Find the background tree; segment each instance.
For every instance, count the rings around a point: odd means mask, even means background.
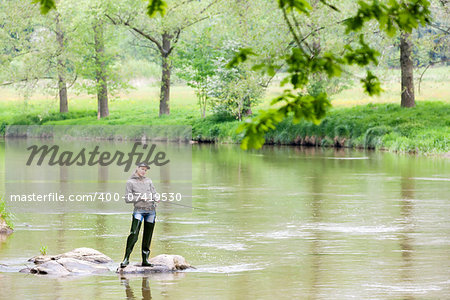
[[[273,128],[279,121],[292,114],[295,122],[303,118],[318,123],[325,114],[330,102],[327,89],[316,83],[324,82],[341,77],[349,72],[348,66],[356,66],[365,68],[371,64],[377,64],[379,53],[364,33],[364,28],[375,29],[376,33],[383,32],[392,37],[399,31],[404,33],[400,43],[405,46],[409,40],[404,37],[420,24],[424,25],[430,22],[430,3],[426,0],[381,1],[370,0],[354,2],[350,1],[304,0],[277,0],[278,10],[284,23],[282,27],[290,32],[291,40],[288,46],[290,53],[280,57],[284,62],[280,65],[269,60],[255,66],[264,70],[270,75],[276,70],[283,69],[288,74],[283,81],[289,88],[284,91],[282,95],[273,101],[278,107],[260,114],[256,119],[243,125],[244,137],[242,144],[244,148],[249,145],[259,147],[264,141],[264,133]],[[138,36],[151,42],[162,58],[162,74],[162,84],[160,104],[160,113],[169,113],[168,106],[169,85],[164,84],[170,76],[170,63],[169,59],[165,60],[164,54],[170,55],[183,27],[178,25],[190,19],[183,15],[179,8],[186,5],[198,8],[205,4],[208,9],[210,2],[200,4],[196,1],[175,2],[158,0],[148,0],[147,15],[155,18],[150,20],[142,14],[143,8],[134,2],[112,2],[111,20],[126,26]],[[239,42],[242,48],[228,66],[232,68],[245,61],[254,60],[254,53],[245,41],[259,40],[248,34],[249,22],[259,19],[249,16],[252,12],[260,10],[248,9],[259,1],[237,0],[229,3],[237,6],[236,15],[230,14],[240,24],[235,28],[244,29],[238,36],[243,38]],[[331,26],[341,36],[345,46],[338,52],[325,46],[328,39],[321,37]],[[379,79],[368,69],[365,78],[361,79],[364,89],[371,95],[381,92]],[[54,5],[53,0],[40,1],[43,9],[51,9]],[[146,24],[155,29],[153,35],[142,30],[148,30],[149,26],[139,27],[133,24]],[[404,89],[405,95],[410,93],[415,89]],[[439,1],[443,7],[448,1]],[[325,22],[331,19],[335,24]],[[409,47],[400,47],[406,51]],[[200,12],[205,12],[204,5]],[[258,18],[265,15],[258,13]],[[347,15],[348,7],[351,13]]]
[[[37,85],[39,81],[47,80],[47,88],[52,91],[58,90],[60,112],[68,112],[67,87],[67,78],[74,77],[71,71],[73,60],[67,43],[68,39],[66,25],[70,20],[70,16],[65,16],[63,23],[60,10],[55,10],[44,16],[39,14],[38,6],[26,1],[5,1],[0,4],[3,12],[2,19],[6,23],[2,28],[2,41],[5,46],[3,54],[4,60],[5,73],[9,74],[8,81],[2,84],[13,84],[23,89],[25,98],[29,97]],[[10,19],[18,20],[18,22],[9,22]]]
[[[239,130],[244,134],[241,145],[243,149],[261,147],[265,141],[264,134],[273,128],[285,118],[292,114],[294,123],[304,119],[317,123],[325,116],[327,110],[331,105],[327,93],[323,92],[317,95],[305,94],[301,92],[308,84],[310,74],[325,74],[329,78],[340,77],[345,65],[356,65],[363,68],[371,63],[378,64],[377,57],[379,53],[366,42],[363,35],[359,35],[358,47],[350,45],[345,47],[345,52],[339,55],[328,52],[316,55],[311,48],[305,44],[305,38],[300,36],[296,20],[298,14],[309,14],[312,8],[309,2],[304,0],[296,0],[292,1],[278,0],[279,5],[296,46],[285,60],[288,67],[288,76],[284,79],[284,83],[289,82],[293,88],[285,90],[281,96],[273,100],[272,104],[280,105],[277,109],[271,109],[264,112],[252,120],[241,125]],[[372,21],[377,22],[379,28],[391,36],[395,34],[398,29],[409,32],[420,24],[424,25],[430,21],[429,3],[425,0],[413,0],[396,2],[392,1],[387,5],[378,1],[365,2],[359,1],[356,13],[352,16],[343,20],[347,34],[357,33],[363,28],[365,23]],[[361,81],[365,90],[370,95],[378,94],[381,90],[379,80],[371,71],[367,71],[367,75]],[[340,12],[339,8],[327,1],[320,1],[320,4],[331,11]],[[239,52],[236,56],[235,62],[244,61],[249,50]]]
[[[58,11],[55,11],[55,31],[57,46],[57,54],[56,52],[57,59],[57,63],[58,85],[60,105],[59,105],[61,114],[62,113],[68,112],[68,107],[67,84],[66,80],[65,69],[66,69],[64,56],[66,45],[66,38],[65,33],[61,26],[60,15]]]
[[[414,69],[424,68],[418,79],[419,93],[420,93],[420,83],[424,73],[431,66],[437,63],[445,63],[448,50],[449,28],[450,30],[448,12],[449,2],[434,0],[429,2],[430,22],[425,25],[420,25],[415,29],[410,32],[400,31],[394,35],[382,35],[379,31],[371,35],[377,40],[376,47],[382,54],[382,60],[379,65],[386,68],[398,68],[400,72],[401,107],[415,107],[415,88],[418,78],[414,78]]]
[[[109,113],[108,96],[112,93],[128,88],[128,80],[121,75],[120,70],[117,65],[122,57],[120,55],[119,41],[125,34],[117,28],[113,28],[106,16],[107,11],[109,7],[102,1],[96,0],[86,0],[75,3],[69,0],[65,2],[64,10],[70,12],[74,17],[71,26],[78,39],[72,41],[74,50],[77,56],[76,69],[81,78],[76,86],[78,90],[82,90],[97,96],[97,114],[98,118],[108,117]]]
[[[230,67],[227,66],[230,60],[232,59],[235,52],[239,48],[239,44],[235,41],[231,40],[226,40],[221,48],[221,55],[217,57],[214,63],[215,67],[215,73],[211,79],[211,83],[209,86],[210,94],[213,100],[212,105],[212,112],[221,114],[226,113],[241,121],[243,117],[252,114],[251,107],[259,102],[264,91],[263,80],[261,75],[251,69],[250,63],[241,64]]]
[[[450,1],[444,0],[434,0],[430,1],[431,21],[429,25],[425,26],[421,26],[415,31],[416,35],[412,37],[415,46],[414,57],[414,66],[422,69],[420,72],[418,83],[418,92],[420,93],[420,87],[422,79],[428,69],[432,66],[439,64],[444,64],[448,65],[450,62]]]
[[[406,32],[402,32],[400,39],[400,53],[401,75],[401,107],[415,107],[414,79],[414,75],[413,68],[414,70],[412,55],[412,43],[410,33]]]
[[[104,30],[103,26],[103,20],[99,19],[95,19],[93,24],[94,38],[95,59],[96,73],[95,75],[96,79],[96,83],[98,106],[98,118],[105,117],[109,115],[108,102],[107,73],[106,69],[105,52]]]
[[[186,41],[181,41],[177,53],[177,57],[174,61],[178,77],[186,81],[186,84],[194,89],[196,94],[201,112],[202,118],[205,118],[208,105],[210,105],[209,101],[211,97],[211,89],[212,79],[216,72],[215,60],[219,55],[219,50],[215,49],[212,40],[213,31],[211,26],[202,26],[201,28],[193,32],[194,37]]]
[[[111,2],[112,12],[107,14],[112,23],[116,25],[122,25],[128,28],[138,39],[142,39],[149,43],[160,55],[162,72],[161,77],[160,104],[159,115],[170,115],[170,95],[171,75],[172,65],[171,56],[179,40],[181,33],[193,25],[209,18],[211,14],[216,14],[213,9],[220,0],[198,1],[189,0],[191,1],[174,1],[160,2],[165,5],[157,6],[158,9],[165,12],[164,16],[156,16],[150,19],[146,12],[152,15],[156,10],[152,11],[152,3],[147,7],[144,2],[138,1]]]
[[[203,104],[203,115],[206,109],[205,100],[209,99],[209,107],[213,113],[226,114],[231,115],[239,119],[252,113],[252,106],[259,101],[264,91],[277,71],[282,68],[272,69],[272,74],[268,75],[263,72],[257,72],[253,65],[269,62],[274,63],[279,61],[278,57],[286,53],[289,47],[280,47],[280,45],[288,45],[291,39],[287,29],[283,30],[281,16],[274,1],[236,0],[228,3],[218,15],[204,23],[198,24],[188,33],[184,35],[184,40],[178,48],[179,56],[174,60],[180,77],[187,80],[188,84],[196,86],[197,93]],[[229,68],[225,67],[240,47],[256,49],[261,55],[244,63]]]

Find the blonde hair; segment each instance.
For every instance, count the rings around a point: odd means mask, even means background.
[[[139,167],[137,165],[136,167],[133,171],[130,176],[130,178],[134,176],[137,172]]]

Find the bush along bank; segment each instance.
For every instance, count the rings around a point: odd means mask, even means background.
[[[331,110],[321,124],[317,125],[307,122],[301,122],[297,124],[292,124],[292,119],[288,118],[279,124],[276,129],[266,134],[266,144],[300,145],[311,146],[380,149],[398,152],[404,152],[430,154],[435,153],[446,153],[450,151],[449,143],[450,135],[450,105],[442,102],[419,102],[415,108],[402,108],[397,104],[386,104],[357,106],[349,108],[339,108]],[[242,137],[235,132],[239,125],[238,121],[220,120],[210,117],[193,123],[193,139],[202,142],[227,142],[238,143]]]
[[[14,227],[11,219],[12,215],[6,210],[5,206],[5,202],[0,197],[0,234],[11,234],[13,231]]]

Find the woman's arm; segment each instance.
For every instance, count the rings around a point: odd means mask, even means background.
[[[150,183],[149,182],[150,190],[151,195],[148,196],[152,197],[150,199],[156,203],[159,202],[159,195],[157,195],[157,192],[155,187],[151,179],[149,179]]]
[[[157,192],[155,187],[152,181],[150,181],[150,189],[152,194],[156,194]]]
[[[128,203],[133,203],[138,201],[138,197],[133,193],[133,185],[131,182],[127,181],[126,185],[125,198],[125,202]]]

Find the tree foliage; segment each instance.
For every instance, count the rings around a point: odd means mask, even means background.
[[[178,77],[184,79],[188,85],[194,89],[197,97],[199,106],[201,110],[201,114],[203,118],[206,116],[206,111],[212,96],[211,91],[211,84],[213,77],[216,73],[215,59],[219,56],[219,50],[214,48],[211,42],[212,31],[210,26],[206,28],[198,31],[195,39],[187,41],[181,41],[180,44],[175,61],[175,65]]]
[[[192,26],[200,22],[209,18],[211,14],[214,14],[214,9],[219,0],[197,1],[164,1],[160,0],[156,1],[150,1],[146,7],[141,1],[127,0],[125,1],[109,1],[111,9],[107,16],[113,24],[123,26],[129,29],[131,33],[135,35],[137,39],[143,40],[148,44],[147,47],[154,50],[159,54],[162,72],[161,77],[160,108],[159,115],[170,115],[170,93],[172,66],[172,57],[181,35]],[[156,15],[157,11],[161,15]]]
[[[304,14],[309,15],[313,8],[307,0],[278,0],[279,7],[282,11],[284,19],[295,43],[291,53],[284,58],[287,68],[288,75],[283,79],[282,84],[290,83],[292,87],[285,90],[282,94],[271,103],[280,105],[277,109],[269,109],[253,119],[249,119],[237,129],[244,134],[241,145],[242,149],[253,148],[259,148],[265,143],[264,135],[286,117],[293,114],[293,121],[297,122],[304,119],[317,123],[325,116],[327,109],[332,106],[326,92],[315,95],[305,95],[304,89],[309,83],[311,74],[325,74],[327,78],[340,77],[345,66],[355,64],[362,68],[377,63],[378,52],[366,43],[362,34],[359,35],[357,46],[345,46],[345,52],[341,55],[330,52],[317,51],[307,43],[305,37],[301,35],[297,19]],[[429,1],[423,0],[401,1],[390,1],[386,3],[374,0],[369,2],[358,1],[357,12],[342,21],[348,35],[360,32],[365,24],[373,20],[377,22],[378,28],[392,36],[399,29],[409,32],[420,24],[424,25],[430,21]],[[370,95],[379,94],[381,90],[379,80],[371,71],[367,70],[366,77],[361,79],[365,91]],[[340,11],[337,7],[321,0],[320,3],[336,13]],[[241,51],[237,56],[244,60]]]
[[[247,68],[249,63],[254,66],[249,70],[263,72],[269,79],[279,70],[285,71],[286,75],[280,83],[286,88],[281,95],[273,100],[274,108],[261,112],[255,118],[246,120],[240,128],[243,148],[257,148],[263,146],[265,133],[276,126],[279,122],[289,116],[293,117],[294,122],[304,119],[319,123],[331,105],[329,94],[331,85],[346,76],[357,76],[350,73],[356,68],[364,70],[366,75],[358,80],[369,95],[375,95],[381,92],[381,83],[369,67],[378,64],[388,51],[377,45],[382,35],[398,39],[400,32],[412,33],[413,29],[429,24],[444,35],[444,39],[431,37],[429,46],[420,53],[427,53],[431,47],[435,47],[434,54],[421,54],[422,56],[439,54],[443,58],[442,50],[446,47],[445,43],[448,29],[437,22],[432,22],[430,1],[424,0],[361,0],[357,1],[317,0],[284,0],[262,1],[237,0],[228,2],[230,7],[237,5],[237,20],[246,30],[235,36],[249,37],[238,40],[241,47],[227,63],[230,70],[223,73],[232,73],[233,68]],[[196,5],[198,1],[182,1],[175,5],[173,1],[149,0],[142,6],[133,2],[121,1],[116,16],[129,24],[134,22],[146,24],[145,30],[154,30],[161,35],[169,32],[171,39],[171,51],[178,40],[180,33],[178,25],[190,18],[184,18],[186,11],[176,10],[183,4]],[[282,23],[273,25],[276,30],[287,31],[290,35],[288,41],[279,43],[264,40],[264,34],[258,37],[246,35],[247,29],[257,27],[258,17],[245,17],[258,10],[250,8],[255,3],[261,5],[269,3],[277,5],[272,11]],[[260,44],[256,46],[245,41],[259,40],[283,50],[278,53],[261,57],[270,52]],[[53,7],[51,1],[39,1],[44,7]],[[131,11],[127,18],[121,16],[122,11]],[[259,14],[259,18],[264,18],[269,15],[267,11]],[[441,6],[445,6],[447,1],[439,1]],[[445,41],[439,43],[434,43],[437,39]],[[154,39],[155,35],[148,35]],[[222,12],[226,7],[221,7]]]
[[[2,85],[11,84],[22,91],[26,100],[39,84],[52,94],[56,91],[61,89],[61,83],[65,84],[65,79],[71,84],[75,77],[73,70],[75,59],[70,50],[70,42],[73,37],[67,29],[67,25],[72,19],[70,15],[66,15],[62,12],[54,10],[45,15],[40,14],[37,6],[28,1],[5,1],[0,4],[2,13],[0,17],[5,24],[1,29],[0,39],[4,48],[2,52],[2,58],[3,76],[7,77],[2,80]],[[13,18],[14,22],[7,22],[3,21]],[[62,15],[65,21],[61,23]]]

